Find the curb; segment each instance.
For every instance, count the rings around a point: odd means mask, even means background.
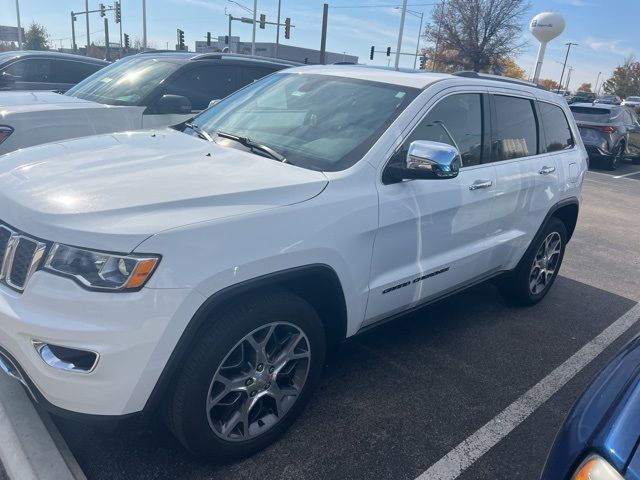
[[[9,478],[17,480],[85,480],[85,477],[55,426],[46,413],[39,414],[36,408],[20,383],[4,375],[0,375],[0,459]]]

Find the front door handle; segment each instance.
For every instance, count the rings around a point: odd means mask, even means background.
[[[555,172],[556,168],[554,167],[549,167],[545,166],[540,169],[539,174],[543,175],[547,175],[552,173]]]
[[[469,186],[469,190],[473,191],[475,190],[489,188],[493,185],[493,182],[490,180],[486,181],[477,181],[473,183],[473,184]]]

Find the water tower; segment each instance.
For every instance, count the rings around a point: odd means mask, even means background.
[[[540,43],[536,63],[533,80],[536,84],[539,78],[547,43],[560,35],[563,31],[565,27],[565,20],[558,12],[542,12],[533,18],[530,25],[530,30]]]

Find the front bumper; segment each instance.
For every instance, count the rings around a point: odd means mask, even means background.
[[[183,330],[203,300],[197,292],[187,289],[145,289],[130,293],[91,292],[83,289],[71,280],[39,271],[32,276],[26,290],[21,294],[0,285],[0,350],[5,358],[4,364],[11,363],[36,401],[53,410],[57,409],[84,414],[103,416],[120,416],[142,411]],[[90,373],[66,371],[47,365],[38,354],[33,345],[33,340],[66,347],[97,352],[100,356],[98,363]]]

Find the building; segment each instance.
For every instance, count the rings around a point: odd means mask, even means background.
[[[212,41],[210,46],[207,46],[206,41],[195,41],[195,52],[199,53],[222,52],[226,52],[247,54],[251,54],[251,42],[241,42],[238,36],[219,36],[217,41]],[[311,64],[320,64],[320,50],[305,48],[284,44],[278,45],[278,58],[280,59]],[[325,61],[326,64],[342,62],[358,63],[358,57],[344,53],[326,52]],[[256,42],[255,54],[261,56],[272,58],[276,58],[276,44],[273,42]]]

